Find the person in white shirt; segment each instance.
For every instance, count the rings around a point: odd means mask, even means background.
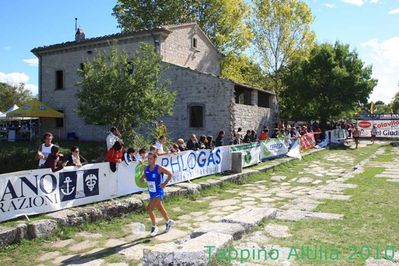
[[[158,156],[166,154],[168,154],[168,153],[166,150],[165,152],[163,146],[166,142],[166,137],[164,136],[160,136],[159,140],[155,143],[155,146],[157,150],[156,151],[156,152]]]
[[[48,132],[46,132],[43,137],[43,141],[44,143],[39,146],[37,154],[37,159],[39,159],[39,168],[43,167],[44,163],[46,162],[47,158],[51,153],[51,149],[53,146],[53,142],[52,144],[53,137],[52,133]],[[63,156],[61,153],[60,156]]]
[[[123,145],[124,145],[123,141],[122,141],[120,132],[119,132],[118,128],[114,127],[113,126],[110,130],[110,134],[106,137],[106,140],[107,150],[111,149],[113,145],[114,145],[116,141],[118,141]]]

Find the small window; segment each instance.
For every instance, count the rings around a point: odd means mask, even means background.
[[[192,40],[192,48],[197,48],[197,39],[193,37]]]
[[[56,118],[56,127],[58,128],[62,128],[64,125],[63,120],[65,119],[61,118]],[[65,113],[61,110],[58,110],[58,112]]]
[[[197,128],[203,128],[204,112],[204,106],[194,105],[189,107],[189,116],[190,127]]]
[[[64,87],[64,75],[62,70],[57,70],[56,73],[56,89],[63,89]]]
[[[259,107],[270,108],[269,100],[270,98],[269,99],[269,94],[266,94],[268,93],[258,91],[258,105]]]

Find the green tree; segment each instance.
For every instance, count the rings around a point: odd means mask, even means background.
[[[29,90],[25,89],[25,84],[22,83],[17,86],[12,86],[5,83],[0,82],[0,111],[6,111],[7,109],[15,104],[19,106],[21,105],[28,100],[32,98],[32,94]]]
[[[289,118],[294,119],[319,119],[324,123],[330,119],[340,118],[344,114],[356,109],[362,104],[367,105],[367,100],[370,94],[377,83],[377,80],[371,78],[372,70],[372,66],[365,66],[355,51],[350,51],[348,45],[341,44],[337,42],[335,45],[327,44],[322,44],[313,48],[308,59],[300,60],[291,64],[289,73],[284,80],[286,86],[282,93],[280,104],[284,114]]]
[[[171,115],[175,98],[175,93],[171,92],[167,89],[168,85],[168,81],[160,82],[160,77],[164,69],[159,55],[155,52],[154,47],[147,44],[141,44],[139,51],[129,58],[125,52],[119,52],[115,47],[110,54],[104,54],[100,53],[93,61],[84,63],[84,70],[78,70],[79,75],[84,79],[78,84],[80,88],[77,95],[79,100],[77,112],[88,123],[103,125],[114,125],[121,129],[125,142],[131,143],[136,135],[133,129],[141,125],[153,122],[157,118],[167,115]]]
[[[278,94],[282,85],[281,80],[283,76],[285,66],[297,59],[306,57],[314,43],[315,35],[310,29],[310,25],[313,21],[313,17],[310,8],[306,3],[296,0],[253,0],[253,20],[251,24],[254,35],[254,40],[256,49],[261,59],[264,69],[268,71],[273,80],[273,90]]]
[[[265,88],[268,80],[265,73],[264,73],[259,65],[250,60],[249,56],[243,55],[236,55],[233,53],[228,53],[225,57],[222,62],[221,69],[221,76],[235,81],[241,83],[260,88]]]
[[[177,24],[196,21],[219,50],[223,52],[232,51],[241,51],[247,47],[252,37],[250,27],[247,21],[249,17],[249,5],[242,0],[188,0],[184,1],[174,0],[119,0],[113,9],[113,15],[115,16],[122,31],[127,32],[143,30],[151,30],[169,24]]]
[[[393,100],[391,104],[391,108],[393,113],[395,114],[399,114],[399,93],[398,91],[395,95]]]
[[[375,114],[390,114],[392,112],[391,109],[391,104],[386,104],[382,101],[376,101],[375,104]],[[369,105],[370,107],[370,104]]]

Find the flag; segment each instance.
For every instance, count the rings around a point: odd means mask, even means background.
[[[374,113],[376,110],[374,102],[371,102],[370,107],[370,113],[373,114],[374,114]]]

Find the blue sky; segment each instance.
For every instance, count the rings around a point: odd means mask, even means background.
[[[1,14],[0,22],[2,26],[0,42],[0,81],[11,83],[24,82],[28,88],[37,94],[38,78],[38,69],[36,57],[30,52],[31,48],[74,40],[74,18],[78,17],[78,24],[83,27],[86,37],[94,37],[119,32],[116,20],[111,14],[116,0],[91,1],[87,0],[42,0],[38,1],[22,0],[1,0],[0,5]],[[371,100],[382,100],[388,103],[399,89],[398,85],[399,79],[399,0],[306,0],[310,7],[315,18],[312,28],[316,33],[318,42],[332,42],[339,41],[348,44],[359,53],[361,59],[367,63],[373,65],[373,76],[380,81],[371,96]]]

